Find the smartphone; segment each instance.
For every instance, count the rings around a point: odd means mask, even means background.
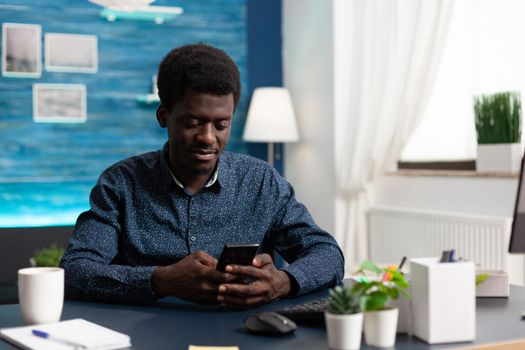
[[[259,248],[259,244],[248,244],[232,245],[226,244],[223,249],[219,258],[217,266],[217,270],[221,271],[225,270],[226,265],[232,264],[237,265],[251,265],[252,261],[256,255]]]

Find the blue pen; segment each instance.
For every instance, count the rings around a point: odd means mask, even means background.
[[[34,329],[33,328],[32,333],[32,334],[38,337],[42,338],[59,343],[70,346],[74,347],[74,349],[87,349],[86,347],[82,345],[69,340],[54,336],[46,332]]]

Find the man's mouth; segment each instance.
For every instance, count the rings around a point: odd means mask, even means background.
[[[191,153],[195,159],[202,161],[207,161],[211,160],[215,158],[217,153],[216,150],[210,149],[193,149],[192,148]]]

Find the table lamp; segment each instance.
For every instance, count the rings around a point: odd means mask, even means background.
[[[249,142],[268,142],[268,163],[273,167],[275,158],[274,147],[274,143],[287,142],[297,142],[299,138],[294,112],[289,91],[282,87],[261,87],[254,90],[249,108],[245,129],[244,128],[243,140]]]

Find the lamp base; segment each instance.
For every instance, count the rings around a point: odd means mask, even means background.
[[[274,148],[274,144],[273,142],[269,142],[268,145],[268,162],[271,167],[274,167]]]

